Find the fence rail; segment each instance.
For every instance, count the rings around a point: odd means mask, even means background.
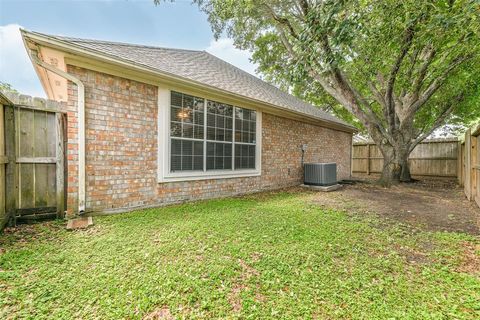
[[[421,142],[411,153],[409,159],[410,170],[412,175],[421,176],[457,177],[458,145],[458,140],[454,139],[439,139]],[[383,166],[383,157],[378,147],[372,143],[354,143],[352,157],[352,171],[355,173],[364,173],[368,174],[375,173],[381,173]]]

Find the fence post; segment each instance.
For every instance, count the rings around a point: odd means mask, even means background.
[[[475,186],[476,192],[474,198],[475,201],[480,208],[480,148],[480,127],[477,127],[476,135],[475,138],[477,150],[476,151],[476,160],[473,164],[474,169],[475,173]]]
[[[370,175],[370,143],[367,143],[367,175]]]
[[[5,106],[4,112],[5,130],[5,152],[9,162],[6,164],[5,177],[5,185],[6,189],[5,196],[5,207],[6,213],[9,219],[13,219],[13,223],[15,224],[18,191],[17,178],[16,152],[15,145],[16,138],[15,133],[15,117],[14,113],[15,111],[13,106]]]
[[[469,128],[465,133],[465,144],[464,151],[465,149],[464,168],[465,176],[464,183],[464,191],[466,196],[468,200],[471,200],[471,179],[472,175],[471,156],[472,149],[471,142],[471,131]]]
[[[471,185],[470,189],[471,191],[471,200],[474,200],[477,194],[477,187],[476,180],[477,172],[476,168],[477,160],[477,140],[473,133],[470,135],[471,143],[471,149],[470,170],[469,172],[471,175],[470,181]]]
[[[457,153],[457,179],[460,186],[463,186],[463,158],[462,145],[462,141],[460,141],[458,142]]]
[[[56,120],[56,182],[56,194],[57,214],[57,218],[63,218],[65,209],[64,182],[64,127],[63,116],[60,112],[55,114]]]
[[[5,155],[5,148],[4,144],[5,140],[4,133],[4,105],[2,99],[0,99],[0,180],[0,231],[8,221],[9,216],[6,214],[5,207],[5,166],[7,162],[8,164],[8,159]]]

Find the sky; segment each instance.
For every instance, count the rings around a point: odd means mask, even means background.
[[[36,74],[28,57],[19,33],[19,28],[51,34],[91,39],[114,41],[177,48],[204,50],[250,73],[255,74],[255,66],[250,61],[251,53],[234,48],[232,40],[225,37],[215,40],[207,20],[207,16],[188,0],[167,1],[156,7],[151,0],[0,0],[0,81],[8,83],[22,93],[35,96],[46,97]]]

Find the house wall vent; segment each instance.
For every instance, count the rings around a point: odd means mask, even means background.
[[[336,163],[304,163],[304,184],[307,185],[328,186],[337,184],[337,168]]]

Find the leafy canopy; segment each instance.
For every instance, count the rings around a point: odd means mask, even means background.
[[[439,125],[435,120],[444,116],[446,122],[453,124],[466,123],[480,116],[479,100],[480,66],[480,8],[478,0],[445,0],[441,1],[395,0],[325,0],[321,1],[295,0],[194,0],[206,14],[217,38],[225,34],[234,39],[236,47],[253,51],[253,61],[258,63],[260,72],[270,81],[317,105],[326,105],[339,116],[361,127],[365,125],[358,115],[327,93],[317,79],[335,69],[340,70],[350,84],[366,101],[359,106],[361,112],[371,112],[379,118],[380,125],[387,126],[384,107],[376,96],[387,94],[388,80],[402,50],[406,51],[400,62],[394,80],[392,98],[399,100],[414,94],[418,88],[421,94],[437,79],[442,78],[447,69],[451,68],[441,85],[416,112],[412,122],[417,136]],[[449,110],[446,105],[450,102],[455,105]],[[329,48],[325,47],[324,38],[328,40]]]

